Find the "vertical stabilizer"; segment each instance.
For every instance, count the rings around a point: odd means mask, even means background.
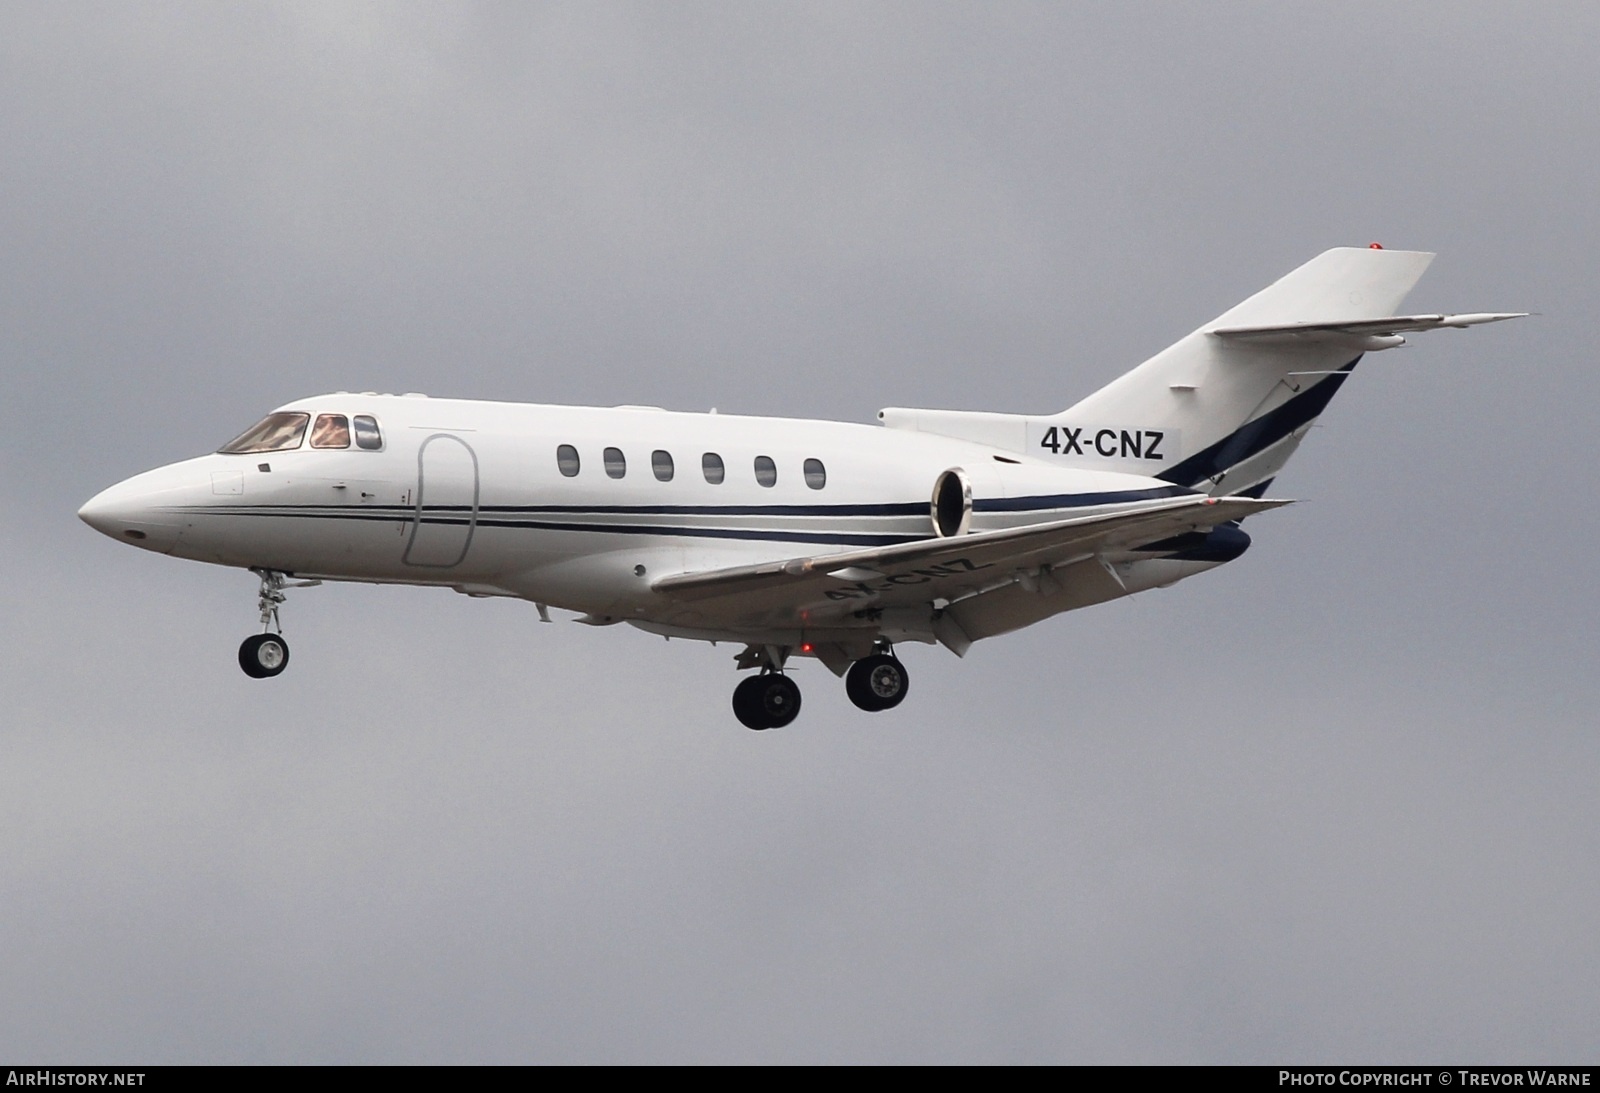
[[[1326,323],[1382,318],[1398,314],[1399,306],[1435,257],[1433,253],[1365,248],[1336,248],[1324,252],[1218,317],[1202,330],[1218,327],[1283,325],[1303,322]]]
[[[1343,323],[1392,316],[1434,257],[1431,253],[1340,247],[1321,254],[1056,417],[1029,421],[1028,444],[1073,441],[1072,461],[1104,466],[1112,459],[1124,469],[1221,494],[1260,492],[1279,470],[1365,351],[1398,343],[1398,339],[1335,334],[1257,342],[1216,336],[1218,328],[1273,327],[1314,323]]]
[[[1066,465],[1133,473],[1212,493],[1260,496],[1365,353],[1405,344],[1404,333],[1476,326],[1521,317],[1526,313],[1397,315],[1400,304],[1434,258],[1431,253],[1371,248],[1338,248],[1323,253],[1065,411],[1043,416],[886,407],[878,416],[886,426],[958,438]]]

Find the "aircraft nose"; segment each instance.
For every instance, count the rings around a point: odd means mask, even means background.
[[[178,515],[161,511],[154,493],[136,478],[115,485],[94,496],[78,510],[78,516],[89,526],[113,539],[160,553],[169,553],[176,545],[184,523]]]

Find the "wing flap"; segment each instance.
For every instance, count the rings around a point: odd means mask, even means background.
[[[992,583],[1013,571],[1125,549],[1192,530],[1213,527],[1292,502],[1241,497],[1185,497],[1114,512],[948,538],[932,538],[911,543],[662,577],[653,582],[653,590],[683,601],[703,601],[735,596],[775,599],[801,607],[853,583],[868,588],[879,602],[927,601]]]

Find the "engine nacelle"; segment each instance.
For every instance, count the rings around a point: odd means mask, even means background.
[[[930,504],[930,513],[935,536],[943,538],[964,534],[970,529],[973,501],[971,480],[962,468],[952,468],[943,472],[935,482]]]
[[[1230,562],[1242,555],[1250,546],[1251,538],[1236,522],[1213,527],[1209,532],[1194,531],[1137,547],[1138,553],[1160,553],[1173,560],[1218,563]]]

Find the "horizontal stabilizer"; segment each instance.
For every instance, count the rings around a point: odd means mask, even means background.
[[[1414,315],[1332,322],[1306,322],[1277,325],[1225,327],[1210,329],[1208,333],[1218,338],[1264,342],[1379,337],[1446,328],[1462,328],[1524,317],[1530,313],[1474,313],[1453,315],[1435,314]]]
[[[777,593],[783,601],[800,605],[840,585],[859,580],[865,570],[884,579],[884,601],[929,600],[1030,567],[1127,549],[1190,531],[1217,526],[1291,503],[1287,500],[1194,496],[1166,500],[1118,512],[1060,520],[1047,523],[775,562],[667,576],[653,582],[653,590],[681,600],[696,601],[768,591]]]

